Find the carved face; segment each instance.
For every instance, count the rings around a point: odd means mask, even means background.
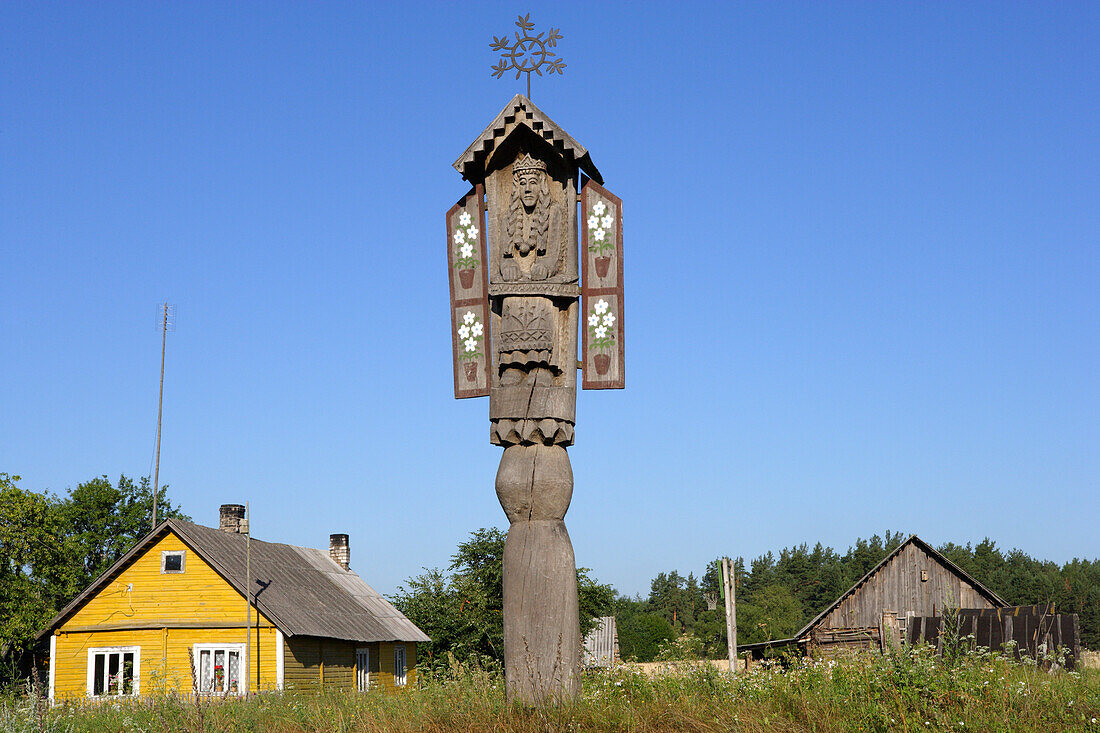
[[[525,208],[529,210],[534,207],[538,199],[542,173],[537,170],[522,171],[518,176],[517,183],[520,190],[520,198]]]

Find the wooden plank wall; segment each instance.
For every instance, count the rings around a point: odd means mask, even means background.
[[[1077,614],[1054,614],[1047,606],[1027,606],[981,611],[964,609],[959,612],[959,637],[974,636],[974,644],[997,651],[1003,651],[1003,645],[1010,640],[1015,642],[1014,654],[1018,659],[1025,655],[1032,658],[1041,657],[1043,653],[1063,648],[1068,652],[1066,666],[1070,669],[1076,668],[1081,652],[1079,633],[1079,620]],[[944,622],[943,616],[933,617],[917,617],[910,620],[907,638],[909,644],[928,643],[942,650],[941,632]]]
[[[879,628],[883,610],[895,611],[900,618],[908,615],[931,616],[942,611],[945,605],[961,608],[994,608],[991,604],[968,583],[924,551],[914,543],[910,543],[896,556],[869,578],[819,623],[816,628],[837,629]],[[927,571],[928,580],[921,581],[921,570]]]
[[[407,685],[416,685],[416,645],[413,641],[397,644],[385,642],[360,643],[310,637],[294,637],[284,640],[284,685],[286,689],[354,688],[356,677],[356,649],[365,647],[370,649],[370,664],[371,684],[372,688],[394,689],[394,646],[402,645],[406,648]]]

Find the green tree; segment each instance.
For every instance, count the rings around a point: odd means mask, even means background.
[[[802,607],[788,588],[782,585],[775,584],[759,588],[754,591],[745,603],[739,603],[737,607],[737,630],[739,643],[749,644],[766,641],[789,638],[802,626]]]
[[[670,623],[660,614],[648,612],[631,615],[620,622],[617,618],[617,626],[620,649],[620,656],[624,659],[642,662],[653,661],[659,651],[661,644],[673,641],[676,635]]]
[[[64,498],[19,488],[19,477],[0,473],[0,683],[26,673],[26,661],[35,635],[60,609],[118,559],[151,529],[152,492],[146,477],[137,485],[122,475],[116,488],[104,476],[79,485]],[[166,487],[160,493],[163,517],[176,516],[186,519],[168,500]]]
[[[77,585],[81,587],[88,585],[151,530],[152,508],[152,491],[148,477],[142,477],[137,485],[123,474],[114,486],[105,475],[80,484],[58,506],[60,518],[74,563],[79,567]],[[166,486],[160,489],[158,496],[158,521],[173,517],[189,520],[180,510],[180,506],[170,504]]]
[[[461,661],[503,660],[503,557],[506,534],[497,527],[473,531],[469,539],[459,544],[447,572],[426,568],[424,573],[408,580],[391,598],[394,605],[431,637],[432,642],[419,647],[425,666],[444,665],[448,651]],[[599,584],[589,576],[589,569],[582,568],[577,571],[580,629],[583,634],[594,627],[596,617],[610,614],[614,592],[609,586]]]

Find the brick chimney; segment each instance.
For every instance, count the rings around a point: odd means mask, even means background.
[[[340,565],[343,570],[349,570],[350,558],[349,534],[330,534],[330,556],[333,561]]]
[[[220,506],[219,515],[219,529],[226,532],[233,533],[243,533],[245,530],[245,506],[237,504],[224,504]]]

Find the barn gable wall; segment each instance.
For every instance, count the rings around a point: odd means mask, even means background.
[[[879,627],[884,609],[894,611],[903,617],[908,615],[929,616],[940,614],[945,606],[964,608],[991,608],[995,607],[971,585],[927,553],[913,541],[905,547],[818,623],[816,627],[834,629]],[[921,581],[921,570],[928,571],[928,581]]]

